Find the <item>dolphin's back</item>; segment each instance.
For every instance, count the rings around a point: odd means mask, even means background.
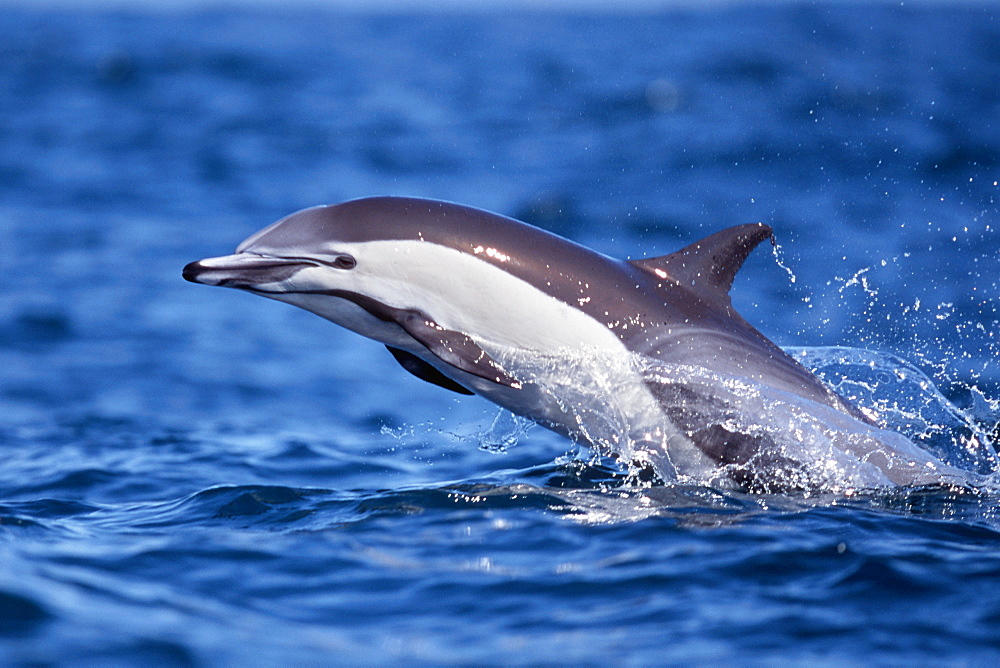
[[[746,321],[732,307],[728,291],[746,256],[763,240],[772,237],[770,228],[761,224],[734,227],[702,239],[671,255],[628,262],[612,258],[559,236],[508,217],[451,202],[403,197],[370,197],[301,211],[259,232],[241,244],[240,250],[260,245],[273,249],[300,249],[336,239],[347,244],[380,241],[423,242],[451,248],[491,264],[548,295],[580,311],[613,332],[628,351],[670,364],[693,364],[723,375],[743,377],[819,402],[865,419],[830,389]]]

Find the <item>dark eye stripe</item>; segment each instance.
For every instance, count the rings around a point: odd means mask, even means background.
[[[314,257],[294,257],[290,256],[283,259],[296,260],[301,260],[304,262],[316,265],[323,265],[345,270],[349,270],[354,268],[358,265],[356,259],[352,256],[346,255],[340,255],[331,261],[326,261],[318,259]]]

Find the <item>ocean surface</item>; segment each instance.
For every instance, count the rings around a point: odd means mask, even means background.
[[[1000,12],[995,5],[802,3],[672,8],[631,13],[491,10],[397,14],[328,9],[0,9],[0,663],[7,665],[811,664],[996,664],[1000,657],[1000,491],[993,464],[1000,420],[1000,284]],[[859,401],[891,409],[894,430],[985,478],[983,484],[827,493],[750,494],[696,486],[638,484],[612,462],[476,398],[460,397],[410,377],[380,346],[288,305],[183,282],[180,269],[191,260],[230,253],[248,234],[300,208],[378,193],[452,200],[512,215],[618,257],[664,254],[728,225],[761,221],[774,226],[779,246],[757,249],[735,281],[734,300],[742,315]]]

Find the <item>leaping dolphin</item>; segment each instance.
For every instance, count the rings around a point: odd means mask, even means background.
[[[234,254],[189,263],[182,275],[191,282],[235,288],[293,304],[385,345],[404,369],[424,380],[459,393],[476,394],[562,434],[585,441],[604,452],[651,464],[662,478],[718,482],[723,480],[760,490],[812,487],[837,479],[845,487],[919,484],[962,475],[900,436],[877,429],[874,418],[851,405],[741,317],[728,296],[735,276],[752,249],[774,234],[765,224],[747,224],[720,231],[669,255],[629,261],[613,259],[568,240],[507,217],[448,202],[400,197],[372,197],[305,209],[264,228],[241,243]]]

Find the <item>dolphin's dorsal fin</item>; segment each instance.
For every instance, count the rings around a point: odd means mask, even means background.
[[[729,304],[728,294],[735,276],[752,250],[765,239],[773,239],[773,230],[762,222],[732,227],[713,234],[676,252],[663,256],[633,260],[630,264],[659,278],[709,294]]]

